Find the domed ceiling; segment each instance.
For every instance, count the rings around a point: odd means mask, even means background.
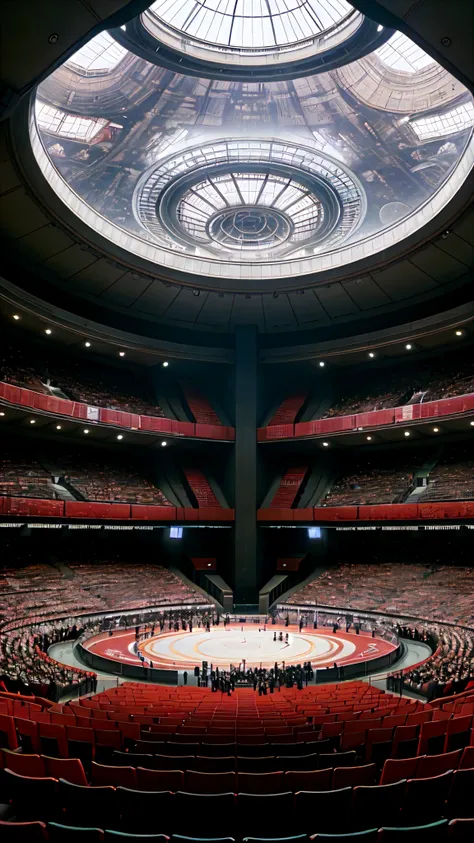
[[[436,229],[438,217],[457,202],[474,164],[474,106],[472,96],[460,83],[404,35],[371,22],[344,0],[160,0],[128,25],[98,34],[39,85],[29,111],[30,158],[17,152],[38,189],[40,175],[62,206],[61,216],[71,230],[75,222],[90,246],[135,270],[139,281],[159,279],[171,288],[220,294],[245,295],[314,292],[341,277],[353,276],[407,251],[407,245]],[[81,295],[80,283],[71,282],[70,292]]]

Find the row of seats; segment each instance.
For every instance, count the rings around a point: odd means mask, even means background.
[[[217,838],[198,838],[174,834],[170,837],[163,834],[136,834],[119,831],[65,826],[64,824],[35,822],[26,823],[4,822],[0,821],[0,830],[4,843],[46,843],[72,843],[76,841],[82,843],[236,843],[235,837]],[[421,826],[402,828],[374,828],[352,834],[329,834],[299,835],[283,838],[266,838],[244,837],[242,843],[309,843],[314,840],[329,843],[350,843],[351,839],[356,843],[408,843],[415,840],[419,843],[471,843],[474,832],[474,819],[455,819],[450,821],[442,820]]]
[[[450,771],[433,778],[401,780],[395,783],[381,786],[346,786],[336,790],[285,792],[273,794],[259,794],[226,792],[219,794],[137,790],[131,787],[105,785],[93,786],[76,784],[52,777],[34,778],[17,774],[5,768],[2,774],[2,802],[10,806],[15,819],[25,821],[53,821],[85,827],[93,826],[145,833],[177,833],[213,837],[242,836],[285,836],[297,833],[304,834],[361,831],[369,827],[418,825],[442,819],[467,818],[472,810],[470,799],[474,782],[474,770]]]

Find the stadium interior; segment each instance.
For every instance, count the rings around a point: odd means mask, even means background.
[[[471,0],[212,0],[43,0],[2,6],[0,119],[0,843],[331,843],[472,843],[474,775],[474,20]]]

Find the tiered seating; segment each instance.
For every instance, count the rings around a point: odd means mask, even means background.
[[[353,467],[350,472],[337,479],[320,505],[330,506],[401,503],[413,487],[413,457],[411,461],[398,455],[397,459],[387,459],[379,465],[373,465],[369,459],[359,466]]]
[[[454,452],[446,453],[429,474],[429,481],[425,490],[419,498],[420,502],[455,500],[468,500],[474,498],[474,460],[472,456],[472,449],[465,448],[464,453],[458,447]]]
[[[307,465],[301,467],[289,468],[285,473],[275,494],[270,504],[270,508],[291,508],[294,502],[306,474],[307,470]]]
[[[268,423],[270,425],[289,424],[294,423],[298,413],[306,400],[307,394],[299,394],[293,395],[283,400],[283,401],[271,419]]]
[[[172,506],[161,490],[156,487],[145,477],[138,473],[135,466],[122,462],[116,462],[112,465],[102,461],[97,462],[77,457],[63,458],[61,462],[62,469],[69,483],[87,499],[92,501],[125,502],[166,506]]]
[[[342,564],[328,570],[296,592],[290,598],[290,602],[301,604],[315,604],[339,607],[349,607],[353,609],[382,612],[395,616],[418,617],[474,626],[474,568],[437,565],[399,564],[375,564],[365,563],[361,564]]]
[[[50,499],[54,498],[54,492],[51,486],[49,475],[33,457],[10,453],[8,457],[4,456],[0,459],[0,495]]]
[[[208,481],[203,472],[192,468],[185,468],[184,473],[187,481],[197,501],[198,507],[219,507],[220,505]]]
[[[186,687],[166,688],[130,682],[89,698],[40,709],[33,701],[0,698],[0,733],[2,737],[3,801],[8,800],[13,821],[48,823],[48,832],[55,834],[55,823],[83,828],[115,829],[123,833],[180,835],[237,840],[253,837],[282,839],[291,835],[338,834],[368,831],[362,839],[384,842],[386,832],[377,829],[437,824],[406,839],[447,840],[448,826],[458,831],[460,819],[469,819],[474,778],[473,698],[469,713],[460,715],[455,697],[450,711],[436,710],[415,701],[386,694],[362,682],[310,688],[300,693],[291,688],[262,698],[250,690],[239,690],[230,698],[210,690]]]
[[[163,411],[147,392],[147,385],[136,375],[128,371],[115,369],[111,366],[102,366],[64,354],[58,355],[39,346],[13,343],[3,348],[0,364],[0,379],[47,394],[51,394],[49,387],[59,388],[67,397],[90,405],[157,417],[164,416]]]
[[[474,392],[474,366],[471,352],[468,350],[461,355],[457,353],[432,361],[418,361],[415,370],[412,365],[394,370],[388,369],[358,379],[350,373],[346,383],[341,384],[341,396],[323,416],[327,417],[348,415],[390,408],[406,404],[433,401],[468,394]],[[387,382],[391,384],[387,390]]]
[[[222,423],[219,417],[206,397],[197,391],[193,386],[186,383],[181,384],[186,401],[197,423],[216,425],[221,425]]]

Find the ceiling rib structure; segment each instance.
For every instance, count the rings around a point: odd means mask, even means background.
[[[40,85],[33,100],[15,112],[8,143],[15,159],[0,203],[6,236],[12,236],[23,260],[30,258],[66,308],[147,324],[224,332],[243,322],[256,323],[262,332],[285,334],[375,319],[464,289],[472,260],[472,227],[468,207],[472,192],[474,106],[470,93],[407,37],[370,21],[343,0],[204,2],[162,0],[118,30],[103,32],[75,52]],[[299,54],[281,74],[285,59],[296,49]],[[180,72],[169,62],[173,50]]]

